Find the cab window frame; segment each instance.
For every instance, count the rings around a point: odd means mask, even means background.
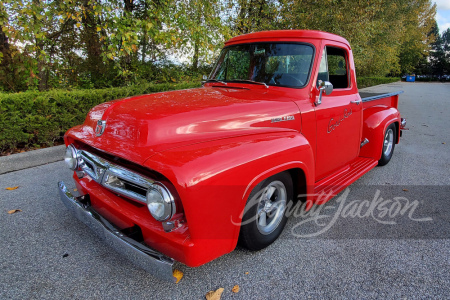
[[[334,45],[325,45],[322,52],[322,56],[319,65],[316,85],[318,88],[318,81],[325,79],[333,84],[333,89],[342,90],[351,88],[350,71],[349,65],[348,52],[345,48]],[[343,57],[345,66],[344,65],[345,74],[341,75],[330,74],[330,63],[329,56],[334,57]],[[346,81],[346,86],[344,87],[341,81],[341,84],[337,84],[336,79],[339,77],[335,77],[332,79],[330,79],[330,76],[342,76]],[[324,59],[326,63],[326,76],[322,69],[321,73],[321,69]],[[331,51],[332,54],[330,54],[330,49]]]

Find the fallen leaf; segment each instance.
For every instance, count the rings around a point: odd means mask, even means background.
[[[409,190],[407,189],[403,189],[404,192],[405,190],[405,192]]]
[[[232,289],[233,294],[234,293],[238,293],[240,289],[239,285],[235,285]]]
[[[444,141],[442,144],[446,144]]]
[[[16,187],[7,187],[6,190],[14,190],[19,188],[19,186],[14,186]]]
[[[13,214],[18,212],[22,212],[22,210],[18,209],[13,209],[15,210],[10,210],[9,209],[8,214]]]
[[[245,272],[245,275],[248,275],[249,273],[250,272]]]
[[[220,288],[215,291],[209,291],[205,296],[207,300],[220,300],[222,294],[224,290],[224,288]]]
[[[177,279],[176,282],[176,283],[180,283],[178,282],[182,279],[183,275],[183,272],[177,269],[176,268],[173,272],[173,276]]]
[[[76,188],[72,190],[75,192],[78,190]]]

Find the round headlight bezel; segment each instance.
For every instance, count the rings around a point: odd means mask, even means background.
[[[77,149],[71,144],[66,148],[66,150],[64,160],[66,164],[70,169],[74,171],[78,169],[79,159],[79,157]],[[69,160],[72,160],[72,162],[70,165]]]
[[[147,207],[151,215],[158,221],[163,222],[171,219],[176,211],[175,201],[173,196],[165,185],[160,182],[153,182],[147,191],[146,196]],[[150,206],[155,203],[159,203],[164,207],[163,212],[160,216],[151,211],[155,208]],[[156,199],[150,199],[152,193],[150,192],[155,192],[160,198],[160,200]]]

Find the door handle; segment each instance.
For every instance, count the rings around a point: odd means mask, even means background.
[[[359,100],[355,100],[357,101],[350,101],[351,104],[355,104],[358,105],[363,101]]]

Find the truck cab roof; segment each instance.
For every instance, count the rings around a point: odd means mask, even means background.
[[[347,45],[351,50],[350,43],[346,39],[340,36],[334,34],[321,31],[313,30],[274,30],[272,31],[264,31],[246,34],[234,37],[225,42],[225,46],[242,43],[262,42],[267,41],[294,41],[300,39],[325,39],[339,42]]]

